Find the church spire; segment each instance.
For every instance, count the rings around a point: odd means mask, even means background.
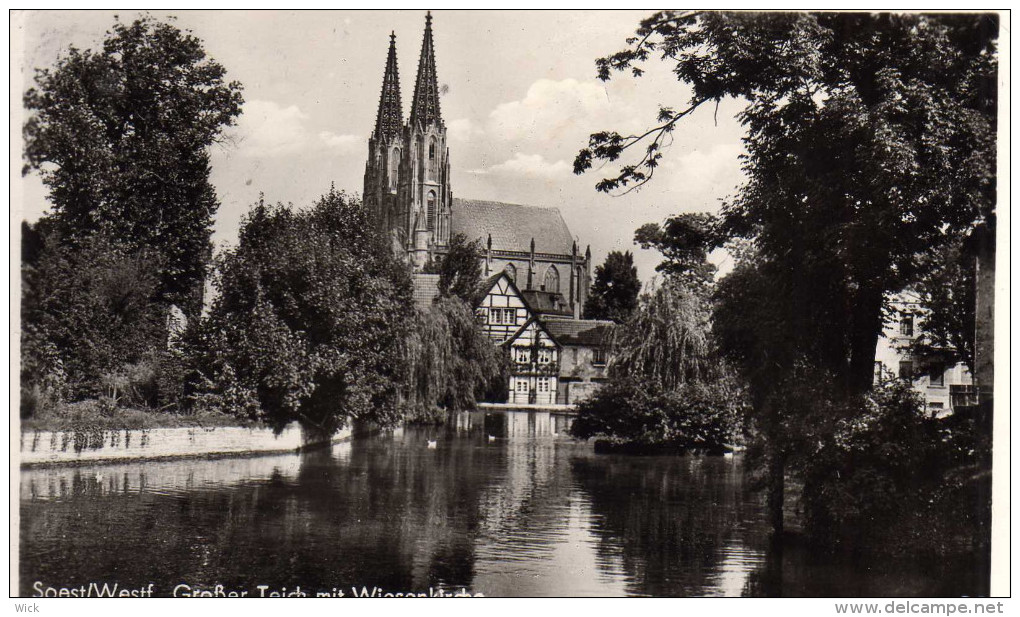
[[[385,141],[389,140],[400,133],[403,123],[399,78],[396,54],[395,39],[395,33],[391,32],[390,41],[375,129],[375,135]]]
[[[410,125],[420,124],[424,126],[434,123],[441,123],[440,105],[432,31],[432,20],[431,13],[427,12],[426,23],[413,98],[410,119]]]

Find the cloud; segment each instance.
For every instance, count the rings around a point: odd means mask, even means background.
[[[364,145],[367,142],[363,136],[346,134],[336,134],[329,131],[321,131],[318,136],[321,142],[329,148],[346,152],[356,151],[359,147]]]
[[[467,142],[471,140],[482,136],[484,133],[479,127],[475,126],[469,118],[463,118],[448,122],[447,125],[448,134],[452,141],[461,142]]]
[[[611,110],[610,102],[604,88],[593,82],[581,82],[572,78],[559,81],[540,79],[532,83],[523,99],[500,104],[491,113],[489,119],[489,132],[508,140],[527,138],[556,139],[576,132],[578,126],[593,126],[592,121],[605,117]]]
[[[517,152],[511,159],[487,168],[467,170],[467,173],[478,175],[492,175],[524,177],[546,179],[563,178],[569,176],[572,167],[565,161],[561,160],[550,163],[540,154],[524,154]]]
[[[308,147],[309,135],[304,123],[309,117],[295,105],[284,107],[275,102],[257,99],[246,102],[235,132],[240,143],[239,154],[250,157],[272,157],[289,155]]]

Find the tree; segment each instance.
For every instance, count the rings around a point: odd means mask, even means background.
[[[130,367],[154,361],[152,356],[164,347],[165,317],[154,300],[158,290],[159,258],[151,252],[129,250],[117,239],[96,234],[75,246],[67,245],[58,233],[43,227],[44,232],[33,240],[37,252],[22,264],[23,289],[22,308],[22,354],[21,381],[25,404],[31,405],[42,396],[54,400],[69,398],[73,400],[106,394],[118,399],[125,372],[132,372]],[[137,403],[152,403],[152,399],[131,401]]]
[[[912,340],[909,352],[914,356],[943,362],[961,360],[974,372],[975,324],[976,263],[974,255],[965,242],[956,242],[945,246],[932,255],[926,257],[931,263],[926,265],[924,274],[912,289],[918,294],[925,311],[918,325],[922,335]]]
[[[438,263],[432,262],[424,267],[425,272],[439,274],[438,287],[440,294],[445,297],[455,296],[469,303],[473,301],[477,290],[482,271],[479,257],[481,253],[480,242],[477,240],[469,242],[463,234],[456,234],[450,240],[446,253],[439,259]]]
[[[664,261],[657,266],[655,270],[683,281],[689,288],[704,290],[714,279],[716,267],[708,261],[708,253],[721,243],[722,238],[717,217],[709,214],[694,214],[688,213],[669,218],[663,225],[651,223],[646,224],[636,230],[634,241],[644,249],[655,249],[663,255]]]
[[[641,283],[638,277],[637,269],[633,261],[633,255],[629,252],[612,251],[608,254],[605,262],[595,268],[595,279],[584,308],[585,317],[589,319],[602,319],[611,320],[621,323],[628,319],[637,306]]]
[[[458,411],[474,409],[476,400],[485,398],[488,390],[496,379],[502,376],[502,348],[493,344],[478,328],[473,308],[458,297],[442,297],[425,311],[417,311],[413,325],[405,343],[407,373],[404,383],[402,404],[411,419],[420,420],[435,419],[437,413],[444,411]],[[500,380],[506,388],[507,378]]]
[[[709,299],[673,279],[667,279],[663,285],[643,296],[633,316],[613,330],[613,355],[608,384],[580,405],[578,416],[571,433],[580,438],[601,437],[638,451],[674,451],[691,448],[721,450],[738,438],[746,404],[745,391],[739,380],[717,356],[711,330]]]
[[[882,329],[882,308],[888,294],[919,278],[920,256],[985,222],[994,223],[995,183],[996,88],[998,19],[993,15],[931,15],[690,12],[665,11],[644,20],[627,49],[597,61],[600,79],[609,79],[613,71],[643,72],[637,65],[657,53],[672,64],[679,79],[693,87],[692,97],[683,109],[661,108],[658,125],[640,135],[626,136],[611,132],[595,133],[574,161],[576,174],[590,169],[594,161],[614,162],[633,149],[644,148],[640,159],[596,184],[603,192],[641,185],[651,179],[662,157],[662,148],[680,122],[704,104],[731,97],[747,101],[739,119],[746,126],[744,170],[749,180],[724,210],[725,228],[731,236],[755,237],[763,258],[784,262],[793,269],[789,289],[799,301],[825,304],[822,321],[801,320],[806,338],[826,337],[825,354],[815,360],[833,372],[849,392],[870,388],[875,346]],[[814,285],[827,282],[820,295]]]
[[[24,107],[32,113],[24,127],[26,172],[37,171],[49,190],[53,222],[66,242],[77,244],[96,232],[121,239],[131,249],[149,248],[162,256],[159,297],[182,306],[192,316],[200,310],[202,284],[211,254],[211,231],[218,200],[209,179],[209,146],[220,139],[223,128],[233,124],[242,107],[241,86],[236,82],[225,83],[225,68],[205,55],[200,39],[146,15],[128,25],[117,20],[98,51],[68,48],[52,68],[36,70],[35,85],[24,94]]]
[[[596,161],[613,163],[636,149],[641,157],[595,185],[601,191],[631,190],[651,180],[677,125],[703,105],[732,97],[746,102],[738,117],[747,130],[743,166],[748,181],[722,211],[725,236],[753,239],[759,262],[734,273],[724,292],[731,323],[740,327],[727,338],[743,342],[731,348],[746,367],[752,355],[764,360],[750,380],[757,415],[768,420],[770,503],[774,526],[780,531],[785,450],[782,425],[796,413],[780,405],[784,389],[801,370],[824,376],[837,396],[856,398],[871,387],[875,350],[888,298],[924,275],[925,256],[984,224],[994,229],[998,18],[994,15],[932,15],[691,12],[665,11],[645,19],[626,49],[597,61],[599,77],[607,80],[615,70],[643,74],[638,65],[657,53],[693,91],[688,103],[678,108],[662,106],[658,124],[640,135],[596,132],[575,160],[574,173],[585,173]],[[748,323],[754,313],[766,318],[757,325]]]
[[[401,419],[399,396],[404,374],[403,344],[414,318],[409,272],[373,230],[360,203],[333,189],[308,210],[297,210],[281,205],[269,205],[260,200],[243,220],[237,247],[227,252],[220,261],[218,294],[205,327],[205,350],[198,362],[198,381],[219,398],[224,408],[279,428],[294,420],[329,435],[349,418],[370,420],[387,426]]]

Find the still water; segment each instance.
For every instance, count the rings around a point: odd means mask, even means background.
[[[492,596],[737,596],[741,595],[846,596],[936,596],[980,593],[982,573],[955,564],[838,563],[791,543],[779,556],[769,550],[762,504],[746,485],[740,457],[641,457],[593,454],[591,445],[568,439],[569,417],[545,413],[475,413],[460,414],[449,426],[400,429],[305,454],[23,470],[21,474],[20,591],[25,596],[46,588],[71,588],[92,583],[118,583],[122,589],[154,586],[155,595],[215,587],[257,595],[285,589],[350,595],[352,587],[396,593],[462,590]]]

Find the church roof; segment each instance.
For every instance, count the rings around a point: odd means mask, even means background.
[[[517,251],[526,253],[530,251],[531,240],[535,239],[535,252],[568,255],[572,252],[573,238],[558,209],[497,202],[454,198],[452,208],[451,235],[462,234],[470,241],[480,239],[484,248],[491,233],[493,250]]]

